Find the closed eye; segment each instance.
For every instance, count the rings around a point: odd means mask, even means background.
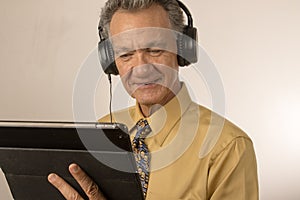
[[[122,54],[122,52],[119,57],[123,60],[126,61],[130,59],[131,59],[134,54],[134,53],[132,50],[131,52],[125,53]]]
[[[151,56],[156,57],[161,55],[164,51],[164,50],[157,48],[147,48],[146,50]]]

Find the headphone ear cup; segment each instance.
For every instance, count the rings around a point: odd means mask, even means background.
[[[100,63],[105,73],[108,74],[118,75],[119,73],[115,63],[114,56],[113,48],[111,42],[107,39],[105,40],[101,40],[98,44],[98,55]]]
[[[178,51],[177,57],[179,66],[187,66],[191,64],[192,63],[196,63],[198,59],[197,56],[197,29],[193,27],[185,26],[183,30],[183,33],[178,35],[177,42],[177,53]]]
[[[186,66],[186,63],[184,58],[183,57],[184,44],[183,43],[183,35],[181,32],[179,35],[178,33],[177,40],[177,55],[178,65],[182,67],[182,66]]]

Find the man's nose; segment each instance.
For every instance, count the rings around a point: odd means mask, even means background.
[[[153,67],[151,63],[151,60],[145,51],[141,50],[138,50],[136,56],[136,62],[134,67],[133,68],[133,72],[135,76],[141,77],[148,76],[151,71],[153,71]]]

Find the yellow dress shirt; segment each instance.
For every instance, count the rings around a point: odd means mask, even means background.
[[[198,105],[192,101],[186,87],[183,83],[182,90],[169,102],[154,113],[147,119],[153,132],[145,140],[151,154],[151,169],[149,183],[146,200],[253,200],[258,200],[258,189],[257,168],[255,154],[251,140],[243,131],[233,124],[220,116],[203,107]],[[130,128],[134,126],[139,119],[144,118],[140,110],[138,105],[127,109],[113,113],[113,121],[123,123]],[[110,116],[109,115],[99,120],[101,122],[110,122]],[[134,134],[130,136],[133,140]]]

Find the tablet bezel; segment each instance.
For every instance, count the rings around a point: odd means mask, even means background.
[[[77,162],[93,178],[109,199],[143,199],[141,186],[134,159],[132,152],[130,139],[126,125],[115,123],[72,122],[18,121],[0,121],[0,158],[2,154],[0,161],[0,166],[4,172],[13,194],[16,200],[21,199],[63,199],[61,195],[47,182],[47,175],[52,172],[56,172],[64,178],[84,196],[83,192],[67,171],[68,165],[73,162]],[[51,134],[47,131],[54,132],[47,139],[50,144],[55,142],[55,137],[61,138],[64,132],[72,135],[76,133],[82,143],[78,142],[73,144],[66,141],[67,145],[61,145],[61,140],[59,147],[54,144],[54,148],[48,145],[34,144],[35,139],[24,139],[24,134],[30,137],[30,133],[40,129],[41,134]],[[101,141],[107,140],[103,136],[105,135],[109,141],[114,140],[111,144],[104,143],[100,146],[108,146],[102,149],[94,144],[91,145],[92,149],[82,141],[86,135],[93,134],[101,135]],[[117,165],[125,165],[129,165],[129,171],[116,169]],[[21,168],[23,163],[23,169],[31,172],[26,174],[24,171],[16,169]],[[12,137],[12,133],[18,135],[22,138]],[[38,186],[32,185],[36,178]],[[122,147],[112,145],[119,142]],[[49,165],[53,166],[53,171],[49,170]],[[49,160],[54,163],[43,164]],[[107,182],[101,179],[106,176]],[[47,188],[39,188],[40,184]],[[56,157],[61,163],[56,163]],[[97,167],[102,170],[97,172]],[[22,181],[24,186],[19,186]],[[37,169],[31,171],[31,167]],[[44,167],[46,170],[38,169]],[[94,137],[90,140],[94,142]],[[74,149],[70,148],[74,144]],[[35,133],[35,136],[41,137]],[[38,190],[43,192],[34,192]],[[89,134],[85,134],[86,130]],[[27,159],[23,157],[29,156]],[[59,131],[59,134],[54,133]],[[28,183],[25,182],[28,178]],[[36,195],[37,193],[43,196]],[[25,145],[26,142],[30,144]],[[13,167],[14,165],[19,167]]]

